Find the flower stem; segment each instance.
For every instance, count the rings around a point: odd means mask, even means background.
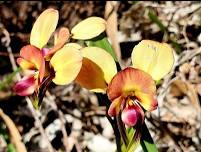
[[[140,143],[142,148],[144,152],[158,152],[156,145],[155,145],[150,133],[145,123],[142,125],[142,129]]]

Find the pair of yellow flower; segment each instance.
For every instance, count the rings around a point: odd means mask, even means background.
[[[30,40],[31,45],[26,46],[21,49],[20,54],[21,58],[18,58],[17,63],[26,71],[32,71],[30,75],[18,82],[15,88],[16,92],[20,95],[31,95],[48,75],[53,75],[53,81],[55,84],[62,85],[68,84],[74,81],[81,85],[83,87],[95,92],[107,93],[108,97],[112,102],[109,109],[108,114],[113,117],[122,111],[122,119],[125,124],[129,126],[134,126],[139,119],[144,117],[144,112],[142,108],[149,111],[154,110],[157,106],[157,102],[155,98],[156,92],[156,86],[154,80],[159,80],[167,74],[172,68],[174,61],[173,53],[171,47],[165,43],[160,43],[149,40],[144,40],[134,47],[132,54],[132,67],[129,67],[119,72],[117,70],[115,62],[111,55],[101,48],[95,47],[83,47],[78,44],[70,43],[65,44],[70,38],[84,40],[94,38],[104,31],[106,27],[106,23],[104,19],[97,17],[91,17],[86,19],[79,23],[69,32],[67,28],[62,28],[57,32],[55,34],[55,44],[53,48],[44,48],[54,31],[55,31],[58,20],[58,11],[51,9],[47,9],[37,19],[32,29]]]

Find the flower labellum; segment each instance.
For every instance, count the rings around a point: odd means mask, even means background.
[[[26,96],[32,94],[34,92],[36,85],[35,78],[32,76],[28,76],[30,77],[25,77],[22,79],[15,85],[14,90],[16,93],[17,94],[20,96]]]
[[[157,105],[157,102],[155,98],[156,90],[155,82],[154,81],[150,75],[138,69],[132,68],[133,67],[129,67],[121,71],[116,74],[108,85],[107,94],[109,98],[112,102],[108,111],[108,115],[113,116],[118,115],[121,110],[122,112],[122,118],[123,122],[129,126],[133,126],[135,125],[137,120],[140,119],[144,118],[144,113],[141,107],[142,107],[146,110],[150,111],[156,109]]]

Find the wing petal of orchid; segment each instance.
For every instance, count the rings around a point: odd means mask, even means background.
[[[106,22],[103,18],[97,17],[90,17],[82,21],[75,26],[73,28],[71,31],[72,35],[73,33],[72,38],[75,39],[80,39],[84,40],[93,38],[97,36],[103,32],[104,30],[105,32],[106,26]]]
[[[38,69],[40,68],[43,58],[42,51],[41,51],[37,48],[35,46],[29,45],[27,45],[23,47],[22,48],[20,51],[20,56],[29,62],[35,65],[35,68]]]
[[[53,80],[54,83],[60,85],[64,85],[68,84],[74,80],[78,74],[81,68],[82,64],[82,56],[80,51],[73,47],[64,46],[63,48],[62,48],[54,54],[50,61],[51,64],[54,69],[55,73],[55,76]]]
[[[144,40],[134,47],[132,54],[132,59],[133,67],[136,68],[140,69],[146,72],[151,75],[154,80],[159,80],[165,76],[171,69],[174,63],[174,59],[173,52],[172,48],[167,44],[165,43],[161,43],[149,40]]]
[[[158,105],[157,101],[154,96],[153,94],[147,94],[140,92],[135,92],[135,96],[139,99],[138,100],[144,109],[148,111],[151,111],[156,109]]]
[[[97,92],[104,92],[106,91],[107,83],[109,83],[114,75],[117,73],[117,70],[115,62],[111,55],[102,49],[97,47],[86,47],[82,49],[81,49],[83,57],[84,57],[83,61],[83,65],[80,72],[77,77],[76,80],[76,82],[80,84],[82,86],[92,91]]]
[[[41,13],[34,24],[31,32],[30,41],[31,44],[39,48],[40,49],[46,45],[50,37],[55,30],[58,22],[59,14],[57,10],[50,8]]]
[[[113,116],[115,116],[119,113],[121,106],[122,101],[122,97],[117,97],[119,98],[114,99],[111,104],[108,110],[108,115],[112,117]]]

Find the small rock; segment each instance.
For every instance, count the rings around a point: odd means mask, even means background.
[[[74,115],[79,118],[81,117],[81,113],[78,109],[74,109],[73,112]]]
[[[113,152],[116,150],[116,146],[115,143],[110,142],[108,139],[100,135],[97,135],[93,137],[88,143],[88,147],[91,151],[92,152]]]
[[[103,136],[104,136],[110,139],[113,137],[114,137],[114,133],[113,129],[111,125],[107,119],[108,118],[102,117],[104,118],[100,118],[101,125],[103,129]]]
[[[82,126],[82,122],[78,119],[74,119],[72,127],[74,130],[81,130]]]

